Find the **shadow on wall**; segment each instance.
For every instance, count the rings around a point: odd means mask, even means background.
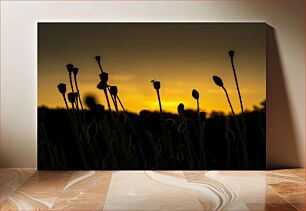
[[[280,168],[299,167],[295,165],[299,162],[297,151],[297,141],[294,133],[294,129],[290,109],[288,95],[284,78],[284,73],[281,62],[275,34],[276,34],[276,30],[267,24],[267,99],[267,122],[266,127],[267,134],[266,138],[267,142],[266,146],[267,158],[267,169]]]

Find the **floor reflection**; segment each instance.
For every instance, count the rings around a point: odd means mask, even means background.
[[[305,210],[305,169],[291,169],[268,171],[118,171],[114,172],[110,171],[37,171],[33,169],[1,169],[0,175],[1,183],[1,210],[122,210],[279,210]]]

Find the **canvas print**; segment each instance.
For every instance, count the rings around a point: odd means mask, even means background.
[[[84,170],[88,169],[105,170],[225,170],[265,169],[266,157],[266,23],[38,23],[38,141],[38,169],[55,170]]]

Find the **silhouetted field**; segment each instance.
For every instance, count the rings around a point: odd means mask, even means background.
[[[39,169],[103,169],[107,170],[116,169],[198,169],[265,169],[265,105],[251,112],[245,112],[245,118],[247,134],[248,165],[244,164],[243,149],[238,134],[233,117],[226,116],[221,113],[212,113],[210,118],[205,119],[204,135],[203,142],[200,143],[197,111],[184,110],[184,121],[178,114],[164,113],[164,120],[160,119],[160,114],[156,112],[141,111],[139,115],[131,113],[127,113],[129,120],[127,120],[123,112],[118,112],[118,119],[115,112],[109,113],[100,105],[95,105],[91,110],[77,111],[55,110],[42,107],[38,108],[38,123],[39,127],[38,138],[38,163]],[[75,123],[79,120],[84,118],[87,123],[83,129],[81,125]],[[204,119],[205,114],[201,112],[201,118]]]
[[[230,50],[228,54],[230,59],[237,92],[239,99],[241,112],[238,116],[233,107],[226,88],[222,80],[218,75],[212,77],[214,83],[223,90],[232,114],[226,116],[222,113],[212,112],[207,119],[204,112],[200,112],[199,100],[200,94],[197,90],[193,89],[191,95],[195,100],[197,107],[196,111],[185,110],[183,102],[177,106],[177,114],[164,113],[160,93],[161,85],[160,81],[152,80],[153,87],[156,92],[159,105],[159,112],[140,111],[139,115],[127,112],[119,97],[117,86],[109,85],[108,80],[109,75],[103,70],[100,56],[95,57],[101,73],[99,74],[100,80],[97,87],[105,97],[105,107],[97,103],[93,97],[86,97],[85,102],[90,111],[84,109],[77,80],[79,69],[71,64],[66,64],[70,84],[71,92],[66,93],[67,89],[66,84],[60,82],[57,86],[67,110],[54,110],[46,108],[38,108],[38,169],[103,169],[107,170],[120,169],[161,169],[168,170],[183,169],[187,170],[204,169],[265,169],[265,128],[266,106],[265,100],[251,112],[244,110],[236,72],[234,64],[234,51]],[[123,111],[119,113],[119,106]],[[111,110],[111,105],[116,109]]]

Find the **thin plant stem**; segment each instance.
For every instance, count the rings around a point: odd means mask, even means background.
[[[159,90],[157,90],[157,94],[159,103],[160,113],[162,120],[163,118],[163,114],[161,102]]]
[[[100,61],[98,63],[101,73],[103,73],[104,72]]]
[[[74,90],[72,80],[72,75],[70,71],[69,73],[69,78],[72,92],[74,93]]]
[[[246,160],[247,162],[246,157],[247,159],[246,154],[246,150],[245,141],[243,135],[242,135],[240,127],[235,113],[230,100],[228,95],[227,91],[223,85],[222,87],[225,93],[230,107],[233,115],[236,126],[241,140],[243,148],[245,162]]]
[[[74,74],[74,79],[76,90],[78,94],[78,96],[76,100],[77,111],[78,110],[79,110],[78,102],[79,100],[82,112],[82,117],[85,124],[86,124],[86,119],[85,114],[84,112],[82,103],[80,93],[78,86],[77,79],[77,74]],[[80,119],[80,121],[82,125],[83,130],[84,132],[84,127],[85,127],[82,121]]]
[[[199,132],[199,142],[200,148],[199,146],[200,151],[199,156],[199,168],[201,168],[202,162],[202,142],[201,144],[202,140],[202,135],[201,126],[200,113],[199,104],[199,100],[198,98],[196,99],[197,103],[197,112],[198,116]]]
[[[110,113],[111,111],[111,109],[109,100],[107,91],[107,87],[106,89],[105,87],[104,92],[107,102]],[[98,65],[100,69],[101,73],[103,73],[103,69],[100,61],[98,61]]]
[[[246,144],[246,138],[247,140],[246,135],[247,137],[246,133],[245,118],[244,114],[244,110],[243,106],[242,99],[239,87],[239,85],[236,73],[234,62],[234,58],[232,57],[229,59],[231,60],[231,64],[233,72],[236,85],[236,88],[238,93],[239,99],[241,110],[242,114],[241,112],[242,126],[243,134],[245,141],[245,150],[247,150]],[[247,151],[245,153],[245,160],[247,163]]]
[[[197,99],[197,110],[199,116],[200,114],[199,103],[199,99]]]
[[[116,112],[117,118],[119,114],[118,110],[118,107],[116,97],[112,98],[114,99],[114,104],[115,106]]]
[[[75,86],[78,93],[78,97],[80,104],[82,112],[83,111],[83,107],[81,99],[80,92],[78,86],[77,80],[77,76],[75,73],[74,76]]]
[[[240,91],[237,77],[235,68],[234,64],[233,57],[231,57],[231,63],[233,72],[236,85],[236,86],[238,93],[240,104],[242,115],[244,115],[244,110],[243,106],[242,99]]]
[[[63,98],[66,106],[66,108],[69,112],[69,109],[67,101],[65,94],[63,94]]]
[[[227,99],[228,102],[231,109],[231,111],[234,117],[236,118],[236,115],[232,106],[231,102],[229,98],[228,93],[224,86],[222,86],[222,88],[224,91],[226,95]]]
[[[107,102],[109,110],[111,113],[111,108],[108,95],[106,87],[104,90],[103,88],[104,92]]]
[[[79,111],[78,101],[78,97],[77,97],[75,102],[76,106],[76,110]]]
[[[204,135],[204,131],[205,125],[204,121],[202,124],[201,119],[200,112],[199,99],[195,99],[197,100],[197,110],[198,116],[199,132],[200,149],[199,162],[199,166],[200,170],[203,164],[206,165],[206,160],[205,156],[206,157],[204,153],[204,140],[205,142]]]
[[[109,92],[113,102],[116,112],[117,118],[118,116],[118,112],[119,114],[118,110],[117,101],[116,102],[116,97],[112,95],[110,91],[110,87],[107,88]]]
[[[120,104],[122,109],[124,112],[125,114],[126,112],[126,111],[118,95],[117,94],[117,98],[119,102],[119,104]]]
[[[69,73],[69,78],[72,92],[74,93],[73,83],[72,80],[72,75],[70,71]],[[78,106],[76,102],[76,107],[78,111]]]
[[[138,136],[138,133],[137,135],[136,131],[131,122],[123,105],[123,104],[120,99],[118,95],[117,94],[117,98],[122,109],[129,124],[134,134]]]

